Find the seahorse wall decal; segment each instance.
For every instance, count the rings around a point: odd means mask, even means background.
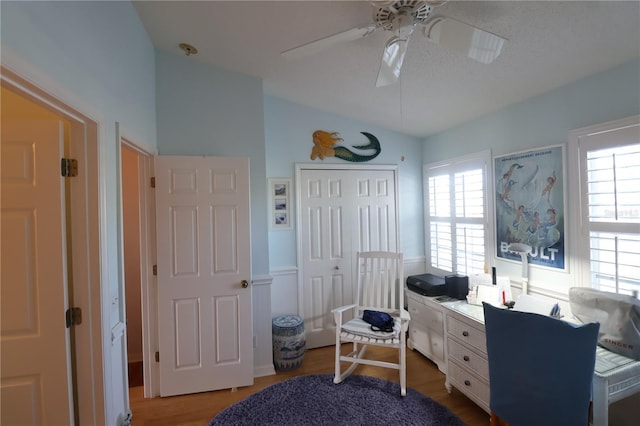
[[[361,145],[353,146],[354,149],[363,150],[367,150],[374,149],[375,153],[368,155],[360,155],[342,146],[335,147],[336,143],[345,141],[338,136],[339,132],[328,132],[317,129],[312,135],[314,145],[310,157],[312,161],[318,158],[323,161],[325,157],[334,156],[341,159],[352,162],[363,162],[372,160],[380,154],[381,150],[381,146],[379,140],[372,134],[365,132],[361,132],[370,142],[365,145]]]

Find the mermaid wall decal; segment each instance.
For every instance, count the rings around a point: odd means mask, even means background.
[[[314,145],[310,156],[311,160],[319,159],[323,160],[327,157],[333,156],[351,162],[364,162],[372,160],[380,154],[381,150],[381,146],[379,140],[372,134],[365,132],[361,132],[370,142],[364,145],[356,145],[351,148],[361,150],[374,150],[374,154],[365,155],[354,152],[343,146],[334,146],[345,139],[339,137],[339,132],[328,132],[321,130],[316,130],[312,135]]]

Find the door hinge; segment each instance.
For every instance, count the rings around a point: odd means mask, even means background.
[[[156,186],[156,178],[151,176],[150,181],[151,188],[155,188]]]
[[[78,172],[78,161],[75,159],[61,158],[61,175],[64,177],[73,177],[77,176]]]
[[[153,265],[153,275],[156,276],[157,276],[157,265]]]
[[[155,361],[158,362],[160,361],[160,357],[159,352],[155,352]]]
[[[76,307],[74,308],[70,308],[67,310],[65,315],[66,319],[66,327],[69,328],[72,326],[78,325],[82,323],[82,315],[81,308]]]

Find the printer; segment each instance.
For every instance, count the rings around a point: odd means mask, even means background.
[[[407,276],[406,282],[407,288],[412,291],[421,295],[430,297],[446,295],[447,293],[447,286],[444,278],[431,274],[423,274],[419,275]]]
[[[449,275],[442,277],[427,273],[427,274],[408,276],[406,280],[406,285],[409,290],[422,295],[430,297],[441,296],[448,296],[451,300],[456,299],[461,300],[465,300],[469,290],[468,281],[468,276],[464,275],[456,274]]]

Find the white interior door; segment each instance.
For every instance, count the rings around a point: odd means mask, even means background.
[[[160,356],[160,395],[165,396],[252,385],[253,381],[253,353],[250,266],[249,164],[248,158],[194,157],[158,156],[156,162],[156,217],[158,273],[158,324]]]
[[[1,230],[1,300],[1,425],[67,425],[73,423],[73,416],[69,350],[69,337],[64,315],[67,305],[64,220],[64,183],[60,173],[60,160],[64,148],[63,126],[62,121],[10,120],[3,116],[1,143]]]
[[[323,169],[301,169],[299,176],[299,186],[302,268],[302,314],[304,318],[307,349],[335,344],[335,328],[331,309],[353,302],[355,289],[355,255],[357,251],[383,250],[396,251],[398,244],[397,240],[396,185],[394,170],[356,169],[351,170]]]

